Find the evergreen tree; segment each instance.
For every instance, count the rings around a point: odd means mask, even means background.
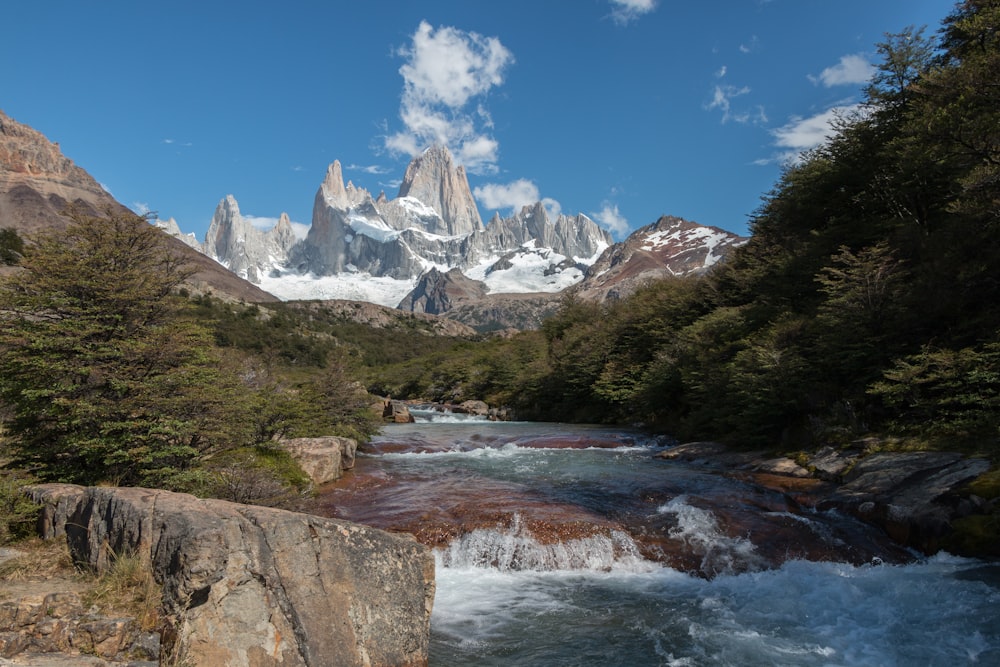
[[[33,469],[41,479],[81,482],[139,483],[154,473],[159,478],[194,464],[200,456],[223,449],[242,437],[242,419],[234,416],[238,383],[220,371],[205,329],[178,316],[178,306],[171,294],[192,272],[167,246],[167,237],[138,216],[108,212],[107,219],[71,212],[72,223],[65,231],[42,234],[26,247],[21,270],[0,285],[0,401],[9,408],[3,425],[16,464]]]

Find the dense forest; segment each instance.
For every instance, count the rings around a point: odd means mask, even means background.
[[[598,305],[566,297],[559,312],[539,331],[381,369],[371,381],[372,387],[398,395],[463,396],[508,403],[526,418],[642,423],[680,438],[715,438],[736,444],[803,447],[845,441],[872,433],[995,455],[1000,413],[1000,3],[990,0],[961,2],[934,39],[922,29],[908,28],[877,45],[881,60],[860,108],[839,120],[832,139],[788,166],[750,219],[752,238],[724,265],[702,279],[670,280],[648,285],[625,300]]]

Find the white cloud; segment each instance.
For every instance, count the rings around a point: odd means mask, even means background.
[[[542,198],[541,201],[550,220],[556,220],[562,213],[561,205],[557,200],[550,198]]]
[[[603,202],[601,211],[592,214],[591,217],[597,222],[605,227],[614,234],[620,236],[628,232],[628,222],[626,218],[620,214],[619,210],[617,205],[607,201]]]
[[[615,22],[621,25],[626,25],[646,14],[650,13],[656,9],[658,0],[610,0],[612,7],[612,17]]]
[[[772,134],[775,138],[775,145],[782,150],[776,158],[781,162],[795,162],[801,158],[802,153],[818,147],[836,134],[835,123],[840,119],[852,116],[860,110],[859,105],[834,106],[810,117],[794,117],[782,127],[772,130]]]
[[[724,78],[727,72],[727,66],[723,65],[715,74],[716,78]]]
[[[478,186],[474,189],[474,195],[487,209],[496,210],[512,209],[517,210],[524,206],[534,204],[540,200],[538,187],[532,182],[524,178],[505,184],[499,184],[495,183]]]
[[[399,71],[404,80],[400,114],[405,129],[385,137],[385,147],[392,152],[412,156],[419,154],[429,144],[445,144],[468,170],[475,173],[491,173],[497,159],[498,143],[482,131],[493,126],[489,112],[479,99],[503,83],[505,70],[514,60],[510,51],[495,37],[488,37],[446,26],[435,29],[423,20],[414,34],[410,45],[397,51],[407,59]],[[475,109],[467,110],[475,102]]]
[[[824,69],[819,76],[808,76],[815,85],[820,83],[827,88],[839,85],[854,85],[864,83],[870,80],[875,72],[875,68],[862,53],[842,56],[838,64]]]
[[[278,218],[247,215],[242,215],[243,220],[247,221],[254,227],[263,231],[267,231],[275,227],[279,220]]]

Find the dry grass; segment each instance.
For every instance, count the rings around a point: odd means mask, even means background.
[[[76,568],[63,539],[45,540],[34,538],[16,544],[15,549],[21,554],[0,564],[0,594],[13,590],[21,590],[26,585],[46,583],[47,587],[57,589],[62,585],[65,589],[77,591],[86,606],[95,607],[98,614],[111,617],[129,616],[134,618],[143,631],[155,631],[160,621],[161,587],[155,582],[148,564],[137,555],[124,555],[111,558],[112,566],[99,576]]]
[[[15,548],[19,555],[0,563],[0,582],[33,582],[59,578],[82,580],[87,577],[78,571],[72,562],[66,542],[62,540],[43,540],[39,537],[17,542]]]
[[[124,615],[134,617],[143,631],[149,631],[157,628],[160,622],[160,608],[162,589],[155,581],[148,563],[136,554],[114,555],[111,567],[105,572],[99,575],[83,597],[86,604],[95,605],[106,615]]]

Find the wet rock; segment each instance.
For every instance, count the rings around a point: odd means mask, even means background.
[[[312,438],[300,438],[284,440],[279,444],[292,456],[314,484],[321,485],[339,479],[345,470],[354,468],[357,443],[354,439],[334,436]]]
[[[655,454],[656,458],[681,461],[695,464],[715,467],[738,468],[745,468],[763,460],[763,455],[759,452],[734,452],[728,446],[721,443],[708,441],[700,441],[681,444]]]
[[[909,452],[905,453],[877,453],[860,460],[846,476],[845,481],[820,507],[841,509],[880,526],[897,541],[931,554],[940,548],[941,540],[950,532],[952,520],[961,515],[963,495],[957,492],[960,488],[989,469],[989,462],[984,459],[964,459],[961,454],[950,452]]]
[[[769,459],[756,464],[753,469],[760,472],[800,478],[811,477],[810,471],[789,458],[779,457],[780,458]]]
[[[148,562],[157,581],[162,584],[164,618],[161,658],[181,664],[249,666],[368,665],[426,665],[434,587],[434,561],[429,551],[409,538],[342,521],[155,490],[132,488],[87,488],[56,484],[29,487],[30,496],[43,504],[43,524],[50,533],[65,531],[74,559],[100,572],[109,566],[109,553],[135,553]],[[94,652],[103,653],[115,644],[114,633],[96,627],[90,629]]]

